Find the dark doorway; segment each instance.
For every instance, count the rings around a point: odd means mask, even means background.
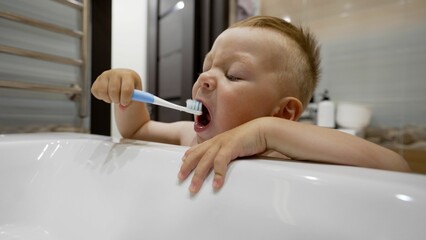
[[[92,26],[91,63],[91,84],[102,72],[111,68],[111,17],[112,13],[111,8],[111,0],[92,0],[91,12],[92,20]],[[111,105],[95,98],[91,95],[90,133],[109,136],[111,135]]]
[[[222,31],[228,27],[228,1],[224,0],[187,0],[183,1],[175,0],[150,0],[149,5],[148,22],[148,91],[162,98],[180,105],[185,105],[186,99],[190,99],[192,86],[202,69],[202,65],[204,57],[211,47],[215,39]],[[188,114],[154,106],[151,106],[151,117],[153,119],[165,122],[170,122],[182,120],[192,120],[193,116]]]

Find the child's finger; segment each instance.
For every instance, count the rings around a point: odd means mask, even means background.
[[[106,102],[110,102],[110,100],[108,94],[108,78],[107,78],[102,75],[98,77],[94,83],[91,90],[93,95],[98,99],[102,100]]]
[[[222,151],[218,153],[214,160],[214,164],[213,166],[214,172],[213,187],[216,191],[217,190],[223,186],[225,177],[228,169],[228,166],[231,160],[233,160],[229,153],[226,152],[226,150],[222,150]]]
[[[212,186],[215,191],[219,190],[223,185],[224,183],[225,176],[220,175],[215,173]]]
[[[194,175],[192,179],[191,184],[189,188],[190,192],[195,193],[199,191],[205,179],[213,167],[213,162],[218,151],[218,150],[217,146],[213,148],[209,148],[204,154],[196,167],[194,171]]]
[[[179,172],[178,175],[179,180],[183,181],[184,180],[185,180],[193,169],[197,166],[198,162],[200,159],[199,155],[194,149],[198,146],[194,147],[193,147],[186,151],[183,157],[182,161],[183,161]]]
[[[119,78],[111,78],[109,79],[108,88],[108,93],[109,97],[113,103],[120,103],[120,99],[121,83],[121,79]]]
[[[133,91],[136,87],[133,82],[128,79],[123,79],[121,83],[121,87],[120,102],[122,105],[126,106],[130,103],[133,92]]]

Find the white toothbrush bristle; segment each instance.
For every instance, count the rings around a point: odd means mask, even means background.
[[[188,99],[186,102],[186,108],[190,109],[193,114],[197,115],[201,115],[202,113],[202,103],[196,100]]]

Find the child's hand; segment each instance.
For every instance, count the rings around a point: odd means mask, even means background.
[[[214,171],[213,188],[217,190],[223,185],[228,166],[231,161],[239,157],[248,156],[264,152],[266,149],[266,142],[261,129],[259,118],[239,126],[226,132],[220,134],[209,140],[195,146],[186,151],[183,157],[183,162],[178,177],[181,180],[185,180],[193,169],[194,171],[194,175],[191,184],[189,188],[190,192],[195,193],[199,191],[204,181],[212,168]]]
[[[92,93],[95,97],[108,103],[114,103],[119,104],[122,106],[127,106],[131,101],[131,97],[134,89],[142,89],[142,85],[141,80],[138,74],[132,70],[124,69],[114,69],[103,72],[96,80],[93,84],[91,90]]]

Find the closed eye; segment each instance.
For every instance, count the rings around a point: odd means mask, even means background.
[[[231,81],[236,81],[241,80],[241,79],[232,75],[228,75],[227,73],[226,78]]]

